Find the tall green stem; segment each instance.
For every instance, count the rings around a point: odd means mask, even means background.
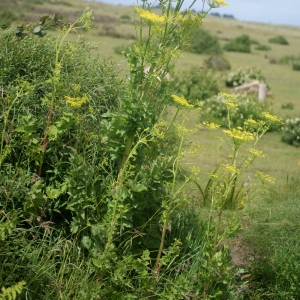
[[[168,223],[169,225],[171,211],[173,207],[173,203],[175,192],[175,187],[176,181],[179,165],[179,160],[181,153],[182,148],[184,139],[185,138],[181,137],[181,141],[179,147],[176,159],[173,166],[173,179],[171,193],[169,203],[167,207],[166,216],[164,222],[164,224],[162,230],[161,240],[158,253],[157,256],[154,273],[152,286],[152,290],[151,294],[148,299],[150,300],[152,299],[156,284],[159,273],[161,266],[160,261],[164,245]]]

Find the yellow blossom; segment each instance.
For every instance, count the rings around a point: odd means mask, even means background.
[[[196,24],[200,24],[199,25],[203,22],[203,18],[200,14],[191,12],[192,11],[186,11],[184,14],[180,13],[177,14],[176,19],[181,23],[184,25],[188,26],[192,26]]]
[[[238,129],[233,129],[231,130],[223,130],[224,133],[230,137],[231,137],[237,140],[244,141],[249,141],[254,139],[253,134],[249,132],[240,130]]]
[[[228,3],[222,0],[212,0],[212,4],[215,4],[219,6],[228,6]]]
[[[282,119],[278,117],[272,115],[268,112],[264,112],[262,113],[265,118],[266,119],[272,123],[278,123],[283,124]]]
[[[165,23],[167,20],[168,19],[164,16],[159,16],[155,14],[150,12],[150,11],[138,8],[136,8],[136,10],[139,14],[141,18],[145,19],[153,23]]]
[[[219,175],[216,173],[207,173],[210,177],[210,178],[214,180],[219,179]]]
[[[199,178],[198,177],[201,172],[199,167],[197,167],[193,166],[191,170],[192,172],[195,176],[195,177]]]
[[[239,173],[238,167],[237,169],[235,166],[227,164],[222,164],[222,167],[226,170],[231,173]]]
[[[84,95],[83,97],[74,97],[74,98],[69,96],[65,96],[66,103],[73,107],[80,107],[89,100],[88,96]]]
[[[270,176],[271,175],[263,174],[264,173],[257,171],[259,172],[256,172],[255,176],[259,178],[263,184],[268,182],[274,184],[276,180],[276,179]]]
[[[179,97],[179,96],[174,95],[170,96],[173,98],[174,102],[175,102],[181,105],[182,106],[189,108],[193,108],[195,106],[190,104],[189,104],[187,100],[184,97],[184,96]]]
[[[186,126],[180,124],[176,124],[177,130],[180,136],[181,135],[186,136],[187,134],[191,134],[195,133],[196,130],[189,129],[185,127]]]
[[[250,126],[248,127],[256,129],[259,125],[259,123],[251,118],[249,118],[245,121],[245,125]]]
[[[222,92],[218,93],[220,94],[220,97],[221,95],[224,99],[233,101],[237,99],[237,97],[235,95]]]
[[[256,157],[263,157],[261,158],[266,157],[266,155],[262,153],[263,152],[256,149],[252,148],[248,150],[250,151],[249,152],[255,156]]]
[[[213,123],[214,122],[208,123],[210,122],[204,122],[204,125],[208,127],[210,130],[214,130],[219,128],[220,126],[221,128],[221,125]]]
[[[224,103],[228,110],[229,109],[234,109],[238,107],[238,104],[233,101],[227,101]]]

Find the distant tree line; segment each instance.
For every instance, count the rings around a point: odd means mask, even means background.
[[[216,12],[212,12],[210,15],[218,17],[228,18],[235,19],[234,15],[230,14],[225,14],[221,15],[220,13]]]

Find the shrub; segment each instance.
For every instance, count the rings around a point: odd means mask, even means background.
[[[238,68],[235,72],[231,72],[226,76],[225,83],[227,87],[234,87],[239,86],[245,83],[248,83],[254,80],[258,80],[260,82],[266,83],[266,79],[265,78],[261,73],[261,71],[255,68]]]
[[[281,106],[282,109],[286,109],[293,110],[294,109],[294,105],[290,102],[283,104]]]
[[[272,43],[284,45],[289,45],[289,43],[284,36],[280,35],[277,36],[269,39],[269,43]]]
[[[194,31],[193,36],[190,42],[190,50],[192,53],[203,54],[220,54],[222,53],[222,49],[219,42],[217,37],[213,35],[208,31],[203,29],[198,29]]]
[[[206,67],[211,69],[220,71],[232,69],[231,68],[229,61],[223,56],[221,55],[212,55],[204,61],[204,63]]]
[[[298,60],[294,60],[292,64],[292,69],[298,71],[300,71],[300,59],[296,59]]]
[[[265,102],[258,101],[256,96],[250,95],[236,95],[236,99],[235,101],[238,105],[238,109],[233,111],[232,110],[231,118],[232,126],[243,126],[246,119],[251,118],[256,121],[262,120],[263,118],[262,112],[270,110],[270,104]],[[227,115],[227,110],[223,102],[223,97],[219,95],[210,98],[203,102],[201,108],[201,119],[206,122],[214,122],[223,126],[225,126],[228,124]]]
[[[120,16],[120,19],[124,21],[128,21],[132,19],[131,18],[130,16],[126,14],[127,15],[124,15]]]
[[[251,41],[248,35],[242,35],[238,37],[224,45],[224,49],[227,51],[240,52],[246,53],[250,53],[251,51]]]
[[[300,147],[300,118],[293,118],[295,119],[287,118],[284,125],[282,128],[283,135],[282,136],[282,141],[290,145],[292,145],[296,147]]]
[[[204,100],[210,98],[210,97],[219,93],[219,88],[218,81],[212,72],[209,71],[202,68],[199,69],[193,66],[190,70],[175,75],[172,80],[171,85],[173,90],[182,95],[192,103],[197,103],[197,100]]]
[[[266,45],[257,45],[259,46],[255,47],[256,50],[263,51],[267,51],[271,50],[271,47],[270,47]]]

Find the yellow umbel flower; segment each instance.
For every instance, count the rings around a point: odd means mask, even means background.
[[[153,23],[165,23],[167,20],[168,19],[164,16],[159,16],[155,14],[150,12],[150,11],[142,9],[137,7],[136,10],[139,14],[141,18],[145,19]]]
[[[258,171],[259,172],[256,172],[255,176],[259,178],[263,184],[268,183],[266,182],[273,184],[275,183],[276,179],[272,177],[271,176]]]
[[[266,119],[272,123],[276,123],[283,124],[282,119],[278,117],[272,115],[268,112],[264,112],[262,113],[265,118]]]
[[[189,108],[193,108],[195,106],[193,105],[188,103],[188,102],[184,97],[184,96],[179,97],[179,96],[174,95],[170,96],[173,98],[174,102],[176,102],[176,103],[181,105],[182,106]]]
[[[237,173],[235,174],[239,173],[239,172],[238,168],[232,165],[226,164],[222,164],[222,167],[226,170],[231,173]]]
[[[252,149],[248,149],[250,150],[248,151],[256,157],[266,157],[265,153],[264,155],[263,152],[254,148],[250,148]]]
[[[220,6],[228,6],[228,3],[222,0],[212,0],[212,3],[217,5]]]
[[[84,95],[83,97],[73,97],[75,98],[67,96],[64,97],[66,101],[66,103],[73,107],[80,107],[89,100],[88,96]]]
[[[208,127],[210,130],[214,130],[220,128],[221,126],[221,125],[213,123],[214,122],[208,123],[210,122],[204,122],[204,125]]]
[[[253,134],[249,132],[240,130],[241,129],[234,129],[230,130],[223,130],[224,133],[228,136],[236,140],[245,141],[255,140],[254,139]]]

